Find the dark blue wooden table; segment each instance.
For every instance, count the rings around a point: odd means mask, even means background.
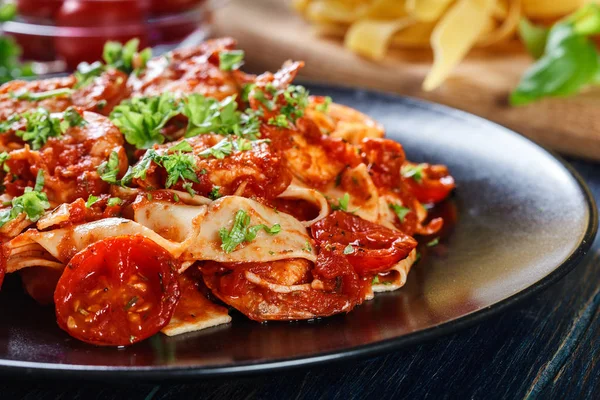
[[[584,261],[560,282],[501,315],[464,331],[402,351],[371,359],[279,374],[224,381],[208,381],[175,385],[150,385],[133,382],[127,385],[93,384],[78,382],[41,382],[0,380],[0,399],[131,399],[190,399],[197,398],[224,399],[253,398],[282,399],[303,398],[348,399],[353,398],[436,399],[505,399],[540,398],[573,399],[600,398],[600,240],[596,240],[592,249]],[[575,166],[589,184],[596,198],[600,200],[600,166],[573,160]]]

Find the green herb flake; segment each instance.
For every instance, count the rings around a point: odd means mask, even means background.
[[[323,113],[327,113],[330,105],[332,103],[332,99],[330,96],[326,96],[323,102],[316,105],[315,108],[318,111]]]
[[[423,178],[423,170],[425,166],[425,164],[420,164],[416,165],[405,165],[401,167],[401,175],[405,178],[411,178],[418,183],[421,183]]]
[[[13,92],[9,95],[13,98],[18,100],[35,101],[39,101],[51,98],[60,97],[66,97],[70,96],[73,92],[73,90],[68,88],[60,88],[58,89],[51,90],[40,92],[32,92],[25,90],[26,91]]]
[[[244,50],[232,50],[228,51],[221,51],[219,54],[219,68],[223,71],[230,71],[239,69],[243,64],[244,54]]]
[[[354,253],[354,247],[350,244],[349,244],[344,248],[343,253],[343,254],[348,255]]]
[[[90,195],[87,200],[85,204],[87,208],[89,208],[99,200],[99,197],[92,195]]]
[[[339,210],[347,212],[350,199],[350,195],[347,193],[345,193],[342,198],[338,200],[338,205],[333,205],[331,206],[332,210]]]
[[[111,184],[118,184],[119,182],[117,178],[120,169],[119,168],[120,161],[119,160],[118,154],[116,151],[112,151],[109,157],[108,161],[103,162],[98,168],[97,172],[102,180]]]
[[[75,108],[71,107],[70,107],[64,112],[63,117],[65,121],[67,121],[70,127],[82,127],[86,125],[87,123],[83,117]]]
[[[26,123],[25,130],[20,130],[16,131],[16,135],[20,137],[25,141],[28,142],[33,150],[38,150],[52,137],[61,137],[68,127],[61,123],[60,119],[51,115],[49,111],[43,108],[38,108],[21,114],[21,117],[25,119]]]
[[[238,210],[235,216],[232,228],[228,230],[225,228],[221,228],[219,233],[222,243],[221,248],[227,253],[233,252],[237,247],[239,245],[245,242],[250,242],[255,239],[257,234],[260,230],[264,230],[268,235],[274,235],[280,232],[281,228],[279,224],[275,224],[270,228],[263,224],[252,226],[250,226],[251,219],[247,212],[243,210]]]
[[[50,204],[45,193],[41,192],[44,184],[44,176],[42,170],[40,170],[37,175],[35,186],[33,189],[30,187],[25,188],[23,195],[13,198],[11,202],[12,207],[0,210],[0,227],[17,218],[21,213],[25,213],[27,218],[32,222],[35,222],[39,220],[46,210],[50,208]]]
[[[110,197],[107,202],[107,206],[110,207],[121,205],[123,202],[123,200],[117,197]]]
[[[271,117],[268,121],[268,124],[271,125],[283,128],[288,128],[289,126],[289,122],[286,116],[282,114],[280,114],[275,117]]]
[[[395,213],[401,223],[403,223],[406,216],[408,214],[411,212],[411,209],[406,207],[395,204],[389,204],[390,209]]]
[[[439,237],[437,237],[426,244],[427,247],[433,247],[438,245],[440,240]]]
[[[209,198],[213,200],[215,200],[221,197],[220,191],[221,187],[219,186],[213,186],[213,187],[208,195]]]

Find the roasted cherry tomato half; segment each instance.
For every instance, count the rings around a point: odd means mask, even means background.
[[[70,68],[75,68],[80,62],[85,61],[90,63],[101,59],[105,42],[109,40],[118,41],[122,43],[136,37],[140,39],[140,49],[147,47],[147,31],[144,25],[145,12],[142,6],[135,1],[124,1],[114,0],[94,1],[66,0],[62,5],[56,16],[56,24],[60,27],[90,28],[89,35],[83,30],[84,37],[77,37],[59,36],[55,38],[55,47],[58,55],[62,57]]]
[[[123,346],[138,342],[157,333],[170,321],[180,296],[176,261],[167,251],[152,241],[141,236],[120,236],[99,241],[83,249],[71,259],[59,281],[54,296],[58,325],[76,339],[96,345]]]
[[[419,164],[418,166],[410,165],[407,170],[417,168],[417,172],[413,175],[412,170],[408,175],[404,173],[403,181],[406,183],[411,193],[416,197],[419,202],[427,204],[440,202],[447,198],[455,186],[455,182],[445,166],[439,165]],[[406,171],[406,167],[402,167]]]
[[[416,247],[417,243],[413,238],[399,231],[395,231],[345,212],[336,211],[313,225],[311,229],[313,237],[319,244],[323,248],[343,247],[348,261],[359,275],[367,275],[385,271],[399,261],[407,257],[410,252]]]

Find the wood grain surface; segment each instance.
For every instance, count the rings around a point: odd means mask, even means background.
[[[445,104],[468,111],[499,123],[525,135],[543,145],[564,153],[600,161],[600,118],[596,116],[600,110],[600,89],[567,99],[550,99],[522,107],[510,107],[507,103],[508,94],[516,85],[524,70],[531,64],[531,60],[518,43],[512,43],[501,47],[473,52],[460,65],[443,86],[432,92],[422,92],[421,83],[431,64],[431,54],[427,51],[394,51],[381,63],[372,62],[346,51],[337,39],[320,38],[314,35],[309,25],[290,10],[289,2],[285,0],[231,0],[230,4],[218,11],[215,16],[215,36],[231,36],[238,40],[240,47],[246,50],[246,68],[252,71],[276,70],[286,59],[305,60],[306,65],[301,74],[303,78],[346,85],[367,87],[421,98]]]
[[[83,399],[87,400],[150,399],[160,400],[209,398],[217,400],[250,399],[427,399],[591,399],[600,392],[600,239],[597,239],[586,259],[559,283],[499,316],[464,331],[401,351],[366,360],[270,375],[218,381],[202,381],[177,385],[158,384],[152,385],[132,383],[118,386],[70,382],[0,380],[0,400],[29,399],[34,400]],[[600,166],[577,161],[573,164],[589,183],[596,198],[600,198]]]

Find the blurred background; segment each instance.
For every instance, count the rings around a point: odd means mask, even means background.
[[[300,76],[304,79],[388,91],[442,103],[474,113],[509,127],[552,149],[593,160],[600,160],[600,121],[595,115],[599,100],[600,66],[596,35],[600,34],[600,6],[589,0],[178,0],[14,0],[1,2],[0,81],[36,75],[41,76],[71,71],[81,62],[92,62],[101,58],[103,45],[108,40],[125,41],[139,37],[140,48],[151,46],[156,55],[179,46],[191,46],[211,36],[232,36],[246,52],[245,69],[254,72],[277,69],[285,59],[305,60],[306,65]]]

